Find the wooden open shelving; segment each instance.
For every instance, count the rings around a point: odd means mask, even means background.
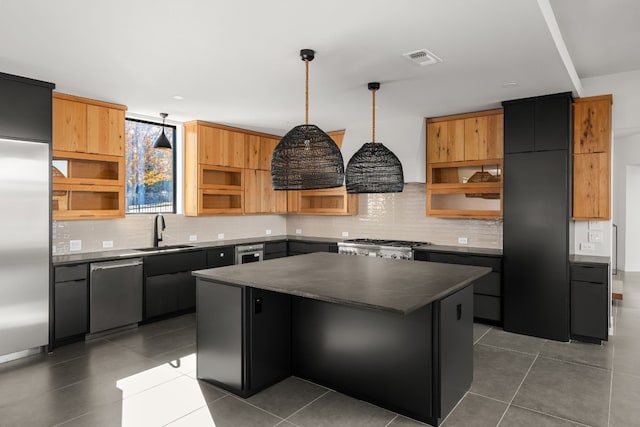
[[[346,187],[342,186],[337,188],[316,190],[289,191],[288,198],[288,209],[289,213],[328,215],[357,215],[358,209],[358,194],[347,194]]]

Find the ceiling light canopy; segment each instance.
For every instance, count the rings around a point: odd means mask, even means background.
[[[165,120],[168,115],[168,113],[160,113],[160,115],[163,119],[162,129],[161,133],[154,143],[152,148],[165,149],[169,149],[169,151],[172,147],[168,139],[165,134]]]
[[[368,88],[372,93],[372,142],[366,143],[355,153],[348,163],[346,170],[346,185],[347,193],[388,193],[403,192],[404,180],[402,165],[396,155],[381,143],[375,143],[375,94],[381,84],[377,82],[368,83]]]
[[[308,123],[308,96],[309,64],[314,58],[315,52],[309,49],[302,49],[300,53],[301,58],[305,63],[306,74],[305,85],[305,124],[297,126],[290,130],[277,145],[273,153],[271,167],[273,190],[298,190],[332,188],[342,186],[344,182],[344,164],[341,152],[335,143],[326,133],[316,126]]]

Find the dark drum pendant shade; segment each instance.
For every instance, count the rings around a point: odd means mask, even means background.
[[[317,126],[310,124],[295,126],[282,139],[274,151],[271,164],[272,176],[272,185],[275,190],[297,190],[331,188],[342,186],[344,179],[344,164],[341,152],[333,140]]]
[[[308,66],[310,61],[314,59],[315,51],[308,49],[303,49],[300,53],[302,59],[305,63],[306,72],[305,113],[305,124],[294,127],[283,137],[274,150],[271,164],[272,184],[273,190],[303,190],[333,188],[342,186],[344,182],[344,162],[340,150],[335,143],[326,133],[316,126],[308,123]]]
[[[168,139],[165,134],[165,120],[168,115],[167,113],[160,113],[160,115],[163,119],[162,130],[160,135],[156,140],[153,145],[153,148],[164,149],[171,149],[172,147]]]
[[[366,143],[355,153],[349,161],[346,170],[346,187],[347,193],[388,193],[403,192],[404,180],[402,165],[396,155],[381,143],[375,141],[375,91],[379,89],[380,84],[376,82],[368,83],[368,87],[373,94],[372,142]]]

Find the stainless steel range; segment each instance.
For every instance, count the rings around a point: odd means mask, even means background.
[[[412,248],[431,244],[428,242],[405,241],[397,240],[368,239],[350,239],[338,243],[338,253],[343,254],[398,259],[413,259]]]

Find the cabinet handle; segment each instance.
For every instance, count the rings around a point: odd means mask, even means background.
[[[462,306],[461,304],[457,304],[456,308],[457,312],[457,320],[461,320],[462,314]]]
[[[220,253],[219,255],[220,257],[224,257],[226,255],[224,253]]]
[[[262,297],[256,297],[254,300],[254,313],[257,314],[261,313],[262,311]]]

